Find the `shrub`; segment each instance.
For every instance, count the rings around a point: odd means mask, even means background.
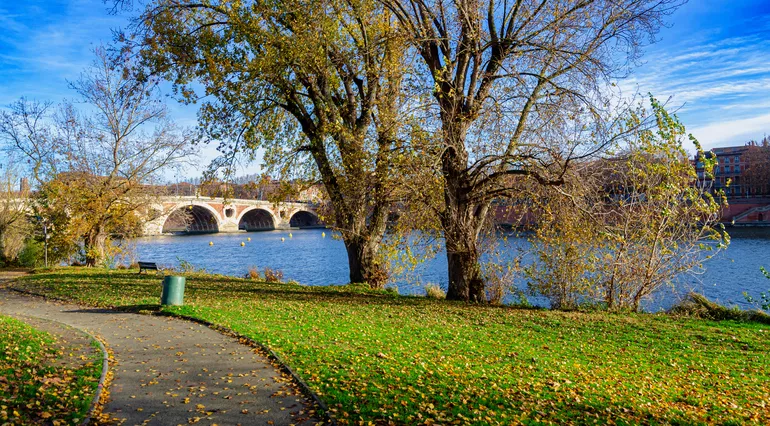
[[[45,256],[43,244],[32,239],[27,239],[21,251],[19,252],[18,259],[20,265],[26,267],[35,268],[33,267],[43,266],[44,262],[44,256]]]
[[[506,296],[515,293],[514,278],[520,271],[518,258],[515,262],[507,262],[501,259],[494,261],[487,262],[483,265],[485,280],[485,290],[487,302],[494,305],[500,305]]]
[[[446,293],[442,288],[435,284],[429,284],[425,286],[426,297],[434,299],[446,299]]]
[[[266,266],[263,271],[264,277],[264,281],[268,283],[279,283],[283,281],[283,272],[277,269],[272,269]]]
[[[262,273],[257,266],[250,266],[244,278],[248,279],[262,281],[268,283],[279,283],[283,282],[283,272],[277,269],[272,269],[268,267],[263,268]]]
[[[568,310],[577,309],[582,303],[595,298],[598,291],[596,287],[596,232],[582,211],[572,211],[571,200],[566,197],[561,197],[555,192],[550,194],[549,205],[544,206],[540,225],[530,239],[533,256],[533,262],[524,268],[528,289],[531,294],[547,297],[552,309],[563,309]]]
[[[245,274],[245,278],[255,280],[260,280],[261,276],[258,267],[254,266],[250,266],[252,267],[249,267],[247,273]]]
[[[684,272],[701,268],[703,263],[729,244],[729,237],[718,221],[727,200],[722,190],[711,192],[703,179],[711,177],[716,163],[715,157],[705,155],[694,138],[688,136],[697,149],[704,172],[698,175],[682,145],[686,130],[675,116],[669,115],[655,99],[651,99],[652,111],[648,117],[633,113],[628,120],[628,128],[637,129],[616,146],[612,157],[581,164],[564,175],[565,184],[557,188],[543,188],[532,197],[532,203],[539,208],[539,225],[533,242],[534,262],[525,270],[532,292],[549,298],[552,308],[572,309],[600,300],[608,310],[639,310],[641,302],[666,285],[673,287],[677,284],[676,278]],[[648,119],[654,119],[656,125],[649,129],[641,124]]]
[[[770,315],[757,310],[742,310],[737,307],[726,307],[711,301],[703,295],[691,292],[679,303],[669,310],[671,314],[719,321],[728,320],[756,322],[770,324]]]
[[[172,269],[176,272],[181,273],[204,273],[206,272],[205,268],[201,268],[195,267],[192,263],[185,260],[180,257],[177,257],[178,263],[179,263],[177,267]]]

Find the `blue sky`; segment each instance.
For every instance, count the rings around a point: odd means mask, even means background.
[[[670,26],[658,34],[659,42],[646,48],[642,65],[619,85],[627,91],[651,92],[662,101],[670,97],[669,106],[678,108],[678,114],[686,126],[706,148],[727,145],[737,145],[770,133],[770,0],[691,0],[668,19]],[[0,106],[4,106],[22,96],[42,100],[59,101],[73,95],[67,86],[91,60],[91,48],[112,39],[111,30],[126,25],[126,16],[108,16],[103,0],[1,0],[0,5],[0,90]],[[194,125],[195,110],[169,102],[175,118],[183,125]],[[202,155],[210,159],[213,150],[208,148]]]
[[[671,98],[669,106],[680,107],[677,113],[689,131],[693,133],[706,148],[724,145],[740,145],[751,139],[761,139],[765,133],[770,134],[770,0],[691,0],[668,19],[671,26],[660,31],[658,43],[648,47],[643,58],[644,64],[622,83],[622,87],[652,93],[661,100]]]

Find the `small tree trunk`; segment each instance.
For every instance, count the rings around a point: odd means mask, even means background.
[[[10,260],[6,258],[5,248],[6,230],[6,226],[2,225],[0,225],[0,263],[4,263]]]
[[[95,266],[102,262],[104,258],[106,243],[106,237],[100,229],[96,229],[87,234],[84,239],[84,245],[86,261],[86,266],[91,267]]]

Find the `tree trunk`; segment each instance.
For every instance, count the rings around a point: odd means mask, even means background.
[[[452,300],[460,300],[476,302],[485,302],[484,282],[481,274],[479,262],[475,252],[470,252],[460,253],[447,251],[449,284],[447,295],[447,299]]]
[[[96,266],[104,260],[106,241],[107,237],[100,229],[96,229],[89,232],[84,239],[84,246],[86,262],[86,266],[91,267]]]
[[[467,203],[469,183],[462,170],[463,164],[444,159],[444,173],[445,185],[444,190],[445,210],[442,220],[447,258],[449,285],[447,291],[447,300],[463,300],[467,302],[486,302],[486,295],[484,291],[484,279],[481,273],[481,266],[479,260],[477,224],[480,219],[476,215],[478,205]]]
[[[387,272],[383,265],[381,265],[377,256],[377,245],[363,237],[359,237],[345,238],[343,234],[343,238],[348,257],[351,283],[366,283],[372,288],[380,289],[384,287],[387,281]]]

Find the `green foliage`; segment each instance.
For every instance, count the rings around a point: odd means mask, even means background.
[[[360,286],[292,287],[219,276],[188,275],[184,307],[162,307],[164,311],[199,318],[227,327],[270,346],[329,405],[340,424],[376,423],[415,424],[594,424],[769,424],[770,414],[767,406],[770,378],[770,341],[764,324],[671,317],[667,315],[566,312],[483,306],[417,297],[392,296]],[[26,289],[97,306],[132,306],[157,303],[158,279],[131,271],[111,271],[67,268],[53,273],[25,277],[17,284]]]
[[[18,256],[18,261],[21,266],[32,268],[44,266],[44,244],[33,239],[27,239],[22,250],[21,251]]]
[[[348,249],[351,282],[367,282],[374,288],[383,288],[388,278],[379,245],[385,232],[387,218],[401,174],[392,170],[400,155],[398,105],[405,99],[400,87],[404,74],[404,53],[408,50],[388,9],[378,1],[339,1],[223,2],[216,4],[187,0],[178,3],[156,0],[147,2],[142,15],[134,21],[135,36],[124,37],[124,47],[141,58],[140,80],[148,73],[171,80],[177,98],[183,102],[202,100],[199,119],[202,141],[215,141],[222,155],[212,162],[207,178],[232,178],[239,159],[254,160],[260,156],[267,174],[275,178],[323,183],[331,209],[327,223],[336,227]]]
[[[63,362],[65,351],[69,354],[72,348],[63,345],[51,334],[37,330],[30,326],[10,317],[0,316],[0,420],[5,424],[80,424],[84,418],[94,394],[101,371],[98,354],[94,350],[90,356],[83,355],[83,362],[73,364],[72,360]]]

